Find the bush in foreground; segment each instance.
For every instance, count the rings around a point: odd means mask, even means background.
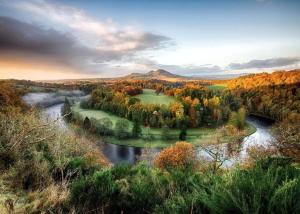
[[[71,188],[71,192],[70,205],[75,207],[78,212],[105,213],[207,213],[299,213],[300,209],[300,171],[297,167],[292,166],[290,160],[283,158],[267,158],[256,163],[254,167],[246,170],[242,169],[235,169],[231,171],[220,174],[203,173],[183,170],[178,168],[168,171],[162,171],[158,169],[143,165],[138,165],[133,167],[127,166],[115,166],[110,169],[101,170],[91,175],[82,178],[74,182]]]
[[[161,151],[159,155],[155,158],[154,165],[160,168],[161,169],[169,169],[178,168],[182,169],[193,166],[195,163],[195,151],[193,145],[182,141],[183,142],[177,142],[173,145]]]

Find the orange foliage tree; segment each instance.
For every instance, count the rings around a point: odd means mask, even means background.
[[[154,165],[159,168],[162,169],[172,169],[176,168],[178,169],[182,169],[193,166],[195,165],[195,161],[196,155],[194,146],[192,144],[182,141],[181,142],[177,142],[173,145],[161,151],[157,156],[154,161]]]

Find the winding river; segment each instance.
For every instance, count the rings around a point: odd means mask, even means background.
[[[253,116],[249,116],[246,121],[256,127],[256,132],[243,139],[242,142],[235,144],[236,143],[218,145],[217,147],[210,147],[209,150],[220,152],[226,160],[223,165],[225,167],[229,167],[238,161],[246,157],[247,155],[247,149],[252,146],[257,145],[266,147],[270,146],[270,144],[272,137],[270,130],[271,122],[262,118]],[[72,99],[78,100],[86,97],[86,95],[77,91],[76,93],[70,93],[62,92],[58,94],[50,93],[29,93],[23,97],[24,101],[31,105],[39,105],[43,107],[43,117],[48,120],[57,120],[57,124],[62,128],[67,130],[68,126],[61,117],[61,109],[63,105],[63,101],[62,96],[66,96]],[[112,163],[117,164],[121,163],[134,164],[140,159],[150,160],[162,149],[148,148],[141,148],[111,144],[110,143],[98,142],[99,148],[103,153]],[[206,151],[198,147],[197,152],[198,156],[207,160],[211,159],[211,155]]]

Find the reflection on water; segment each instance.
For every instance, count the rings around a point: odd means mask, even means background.
[[[219,152],[221,157],[228,160],[224,162],[224,166],[230,166],[235,163],[239,160],[243,159],[247,154],[247,149],[251,146],[256,145],[269,146],[272,138],[269,128],[272,123],[269,121],[257,117],[251,116],[247,118],[247,122],[251,124],[257,128],[256,132],[249,136],[245,138],[242,142],[236,143],[224,144],[213,146],[208,147],[209,150],[213,152]],[[98,142],[104,155],[114,164],[125,163],[133,165],[143,156],[147,156],[147,158],[153,159],[157,153],[158,154],[161,149],[153,148],[138,148],[134,147],[111,144],[102,142]],[[61,114],[62,103],[53,105],[44,109],[43,114],[46,119],[51,120],[57,120],[58,125],[64,129],[68,129],[67,125],[64,120],[60,118]],[[45,99],[50,98],[44,93],[31,93],[30,96],[24,97],[29,101],[30,99],[36,101],[32,104],[37,104],[37,99],[41,102],[45,101]],[[197,155],[202,158],[208,159],[208,160],[212,159],[211,155],[206,151],[198,147]]]
[[[118,145],[106,143],[102,143],[103,148],[102,151],[105,156],[113,163],[116,164],[120,163],[135,164],[138,159],[138,158],[142,153],[142,149],[140,148],[125,146]]]
[[[249,147],[255,146],[259,146],[268,147],[271,145],[272,137],[270,130],[270,126],[272,125],[272,121],[261,118],[254,116],[247,117],[247,122],[255,127],[256,127],[256,132],[244,138],[242,142],[231,143],[223,144],[209,147],[207,148],[215,153],[220,152],[221,159],[225,160],[223,166],[227,167],[231,166],[239,161],[243,160],[247,155],[247,151]],[[199,148],[198,152],[198,156],[210,160],[212,159],[212,156],[205,151]]]
[[[272,124],[272,122],[268,120],[259,118],[254,116],[251,116],[247,118],[247,122],[256,127],[256,132],[249,136],[244,139],[242,144],[242,148],[240,153],[240,157],[243,158],[245,157],[247,153],[247,149],[252,146],[262,146],[266,147],[271,145],[270,144],[272,140],[272,136],[270,131],[270,127]]]

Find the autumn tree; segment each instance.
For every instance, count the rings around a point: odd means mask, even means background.
[[[195,150],[192,144],[185,142],[177,142],[173,145],[161,151],[156,157],[154,161],[154,165],[159,168],[168,170],[176,168],[177,169],[186,169],[194,166],[196,162],[195,160],[196,156]]]

